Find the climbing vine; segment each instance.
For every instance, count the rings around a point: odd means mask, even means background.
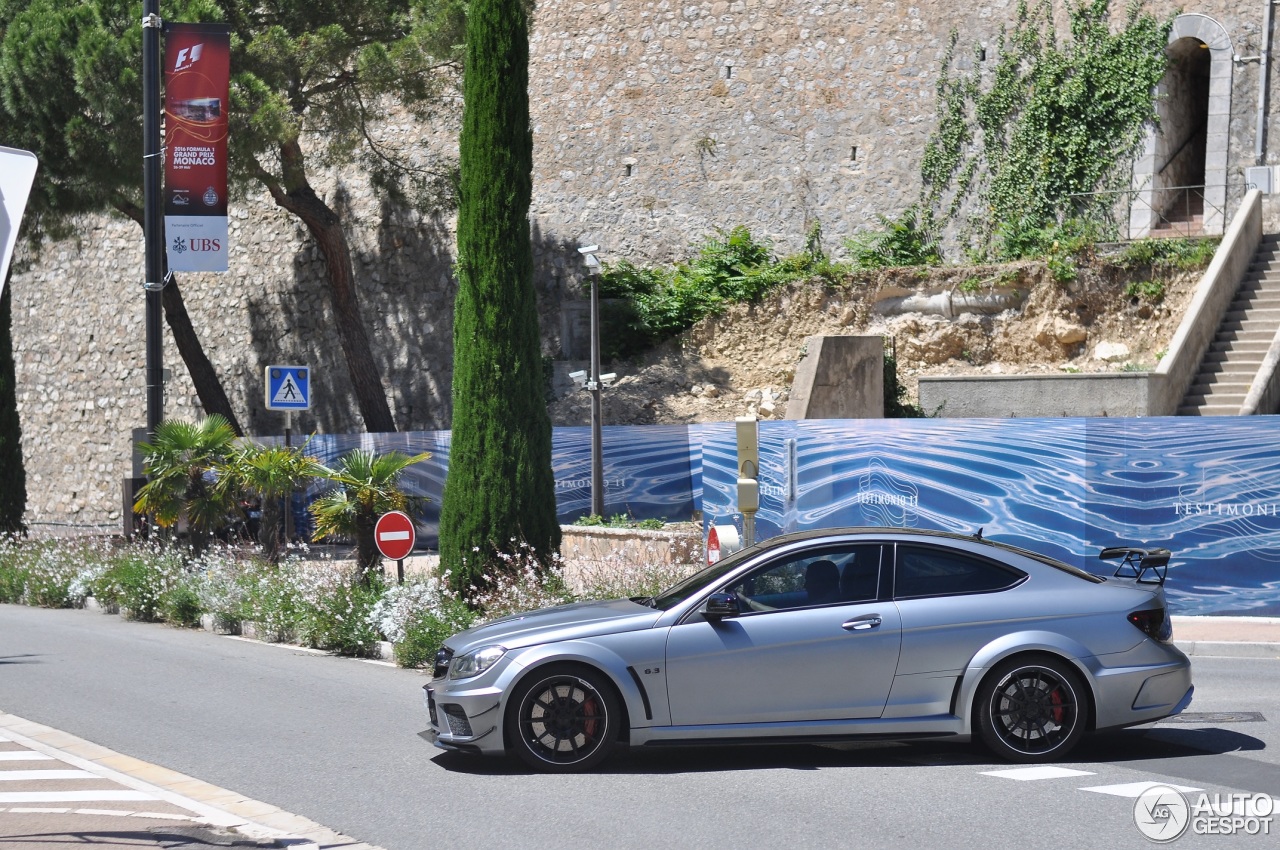
[[[1019,5],[1012,30],[1003,29],[998,38],[994,68],[984,76],[980,62],[971,71],[953,71],[956,37],[954,32],[937,87],[939,120],[922,160],[923,204],[940,218],[954,218],[962,208],[973,211],[965,226],[975,254],[1009,258],[1021,257],[1027,231],[1041,231],[1067,219],[1093,216],[1109,202],[1093,202],[1084,194],[1127,184],[1128,166],[1142,142],[1144,125],[1155,119],[1154,90],[1166,68],[1165,46],[1172,19],[1162,21],[1143,11],[1140,0],[1129,3],[1122,25],[1113,32],[1109,24],[1111,0],[1083,0],[1069,11],[1070,39],[1060,39],[1052,24],[1052,4],[1043,0],[1033,9],[1024,0]]]

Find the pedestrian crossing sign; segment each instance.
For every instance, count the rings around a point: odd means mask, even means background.
[[[266,367],[266,391],[265,398],[267,410],[309,410],[311,406],[309,367],[293,365],[272,365]]]

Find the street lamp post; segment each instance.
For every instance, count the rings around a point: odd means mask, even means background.
[[[164,284],[164,253],[161,196],[162,155],[160,120],[161,100],[160,39],[162,23],[159,13],[159,0],[143,0],[143,57],[144,225],[145,264],[144,275],[145,298],[147,433],[149,438],[154,438],[156,428],[163,418],[162,291]]]
[[[599,312],[598,281],[601,265],[594,252],[599,250],[597,245],[580,247],[579,251],[583,254],[590,282],[590,370],[586,386],[591,396],[591,514],[600,517],[604,517],[604,492],[602,455],[600,347],[599,342]]]

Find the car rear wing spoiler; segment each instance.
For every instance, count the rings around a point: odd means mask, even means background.
[[[1122,559],[1113,575],[1118,578],[1132,578],[1141,583],[1164,585],[1167,577],[1168,564],[1172,553],[1166,549],[1146,549],[1130,547],[1110,547],[1102,550],[1099,557],[1103,560]],[[1148,572],[1153,577],[1147,578]]]

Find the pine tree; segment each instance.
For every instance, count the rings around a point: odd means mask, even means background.
[[[11,327],[12,290],[6,285],[0,298],[0,535],[26,532],[22,521],[27,499],[21,441],[21,428],[17,408],[15,363],[12,352]]]
[[[452,439],[440,526],[441,561],[457,590],[484,585],[483,572],[502,566],[495,554],[515,552],[526,542],[542,562],[558,550],[560,538],[551,465],[551,425],[541,392],[541,363],[528,212],[531,198],[532,146],[528,101],[528,24],[526,0],[473,0],[467,19],[463,128],[461,133],[457,271],[459,287],[455,305]]]

